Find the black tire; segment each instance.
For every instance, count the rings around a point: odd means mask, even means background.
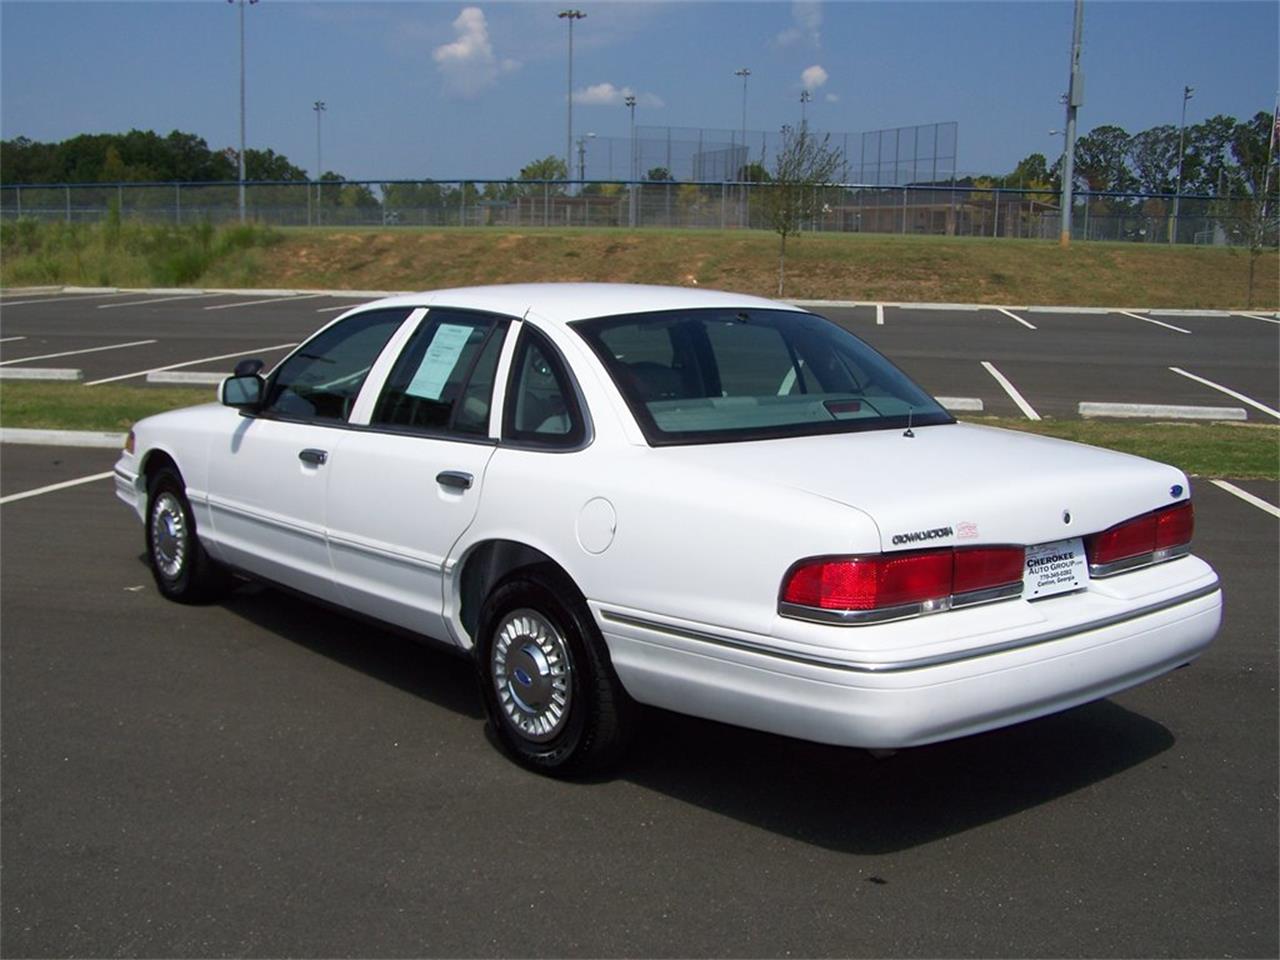
[[[479,618],[475,662],[490,727],[499,746],[515,761],[534,771],[557,776],[575,776],[603,772],[618,761],[629,742],[639,707],[624,690],[611,664],[606,647],[591,614],[576,587],[558,572],[537,569],[522,571],[500,584],[487,598]]]
[[[232,582],[229,573],[209,556],[200,543],[193,515],[185,493],[185,484],[175,467],[163,466],[149,479],[146,522],[146,551],[155,581],[160,593],[169,599],[183,603],[204,603],[224,594]]]

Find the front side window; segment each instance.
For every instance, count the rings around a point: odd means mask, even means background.
[[[373,425],[407,428],[430,433],[447,431],[479,436],[487,435],[494,378],[506,327],[505,320],[481,313],[432,309],[405,347],[389,375],[370,421]]]
[[[287,419],[345,422],[370,369],[392,335],[410,314],[408,308],[369,311],[350,317],[320,332],[284,361],[271,377],[263,413]]]
[[[860,339],[821,317],[797,311],[742,309],[704,309],[660,312],[582,321],[572,324],[602,360],[651,444],[714,442],[951,423],[952,417],[918,385]]]

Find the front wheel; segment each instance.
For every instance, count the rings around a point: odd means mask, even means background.
[[[527,572],[505,582],[492,593],[481,612],[475,661],[489,721],[501,746],[516,761],[533,770],[556,775],[571,775],[601,770],[617,759],[628,742],[637,706],[625,692],[610,663],[604,642],[584,601],[566,578]]]
[[[147,554],[157,587],[165,597],[182,603],[197,603],[213,599],[222,593],[230,583],[230,577],[224,569],[209,557],[197,537],[193,514],[185,494],[185,486],[176,469],[167,466],[160,469],[149,481],[146,532]]]

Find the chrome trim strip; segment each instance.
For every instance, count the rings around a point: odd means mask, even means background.
[[[1088,564],[1090,579],[1101,579],[1117,574],[1165,562],[1188,555],[1190,551],[1190,543],[1154,551],[1147,554],[1143,554],[1106,564]]]
[[[1020,581],[920,602],[869,610],[837,610],[818,608],[780,601],[778,607],[779,616],[817,623],[855,627],[895,621],[1021,597],[1024,582]]]
[[[203,500],[212,511],[220,511],[242,520],[254,522],[293,534],[301,535],[322,543],[327,542],[324,529],[304,525],[286,520],[278,516],[249,508],[239,504],[235,504],[215,496],[209,496]],[[196,500],[197,498],[191,497],[189,492],[189,499]]]
[[[1112,626],[1159,612],[1220,592],[1220,582],[1216,578],[1213,583],[1176,597],[1150,604],[1134,610],[1071,627],[967,650],[902,661],[877,663],[843,661],[819,656],[793,653],[717,634],[677,627],[608,610],[601,610],[604,620],[691,640],[730,648],[781,660],[855,673],[872,674],[905,672],[969,660],[1052,641]]]
[[[408,554],[388,546],[358,538],[352,535],[338,534],[331,531],[327,536],[331,548],[343,549],[381,560],[389,560],[405,565],[438,573],[443,570],[442,562]]]

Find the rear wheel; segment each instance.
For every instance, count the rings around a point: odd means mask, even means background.
[[[476,664],[490,724],[502,748],[519,763],[534,770],[555,775],[572,775],[602,770],[619,758],[629,739],[637,706],[624,691],[610,663],[605,644],[583,599],[565,577],[550,573],[525,572],[497,587],[484,605],[479,622]]]
[[[147,553],[157,587],[166,598],[185,603],[198,603],[213,599],[226,590],[231,581],[227,571],[210,558],[197,537],[193,514],[185,494],[185,486],[175,467],[165,466],[156,472],[149,481],[146,532]]]

